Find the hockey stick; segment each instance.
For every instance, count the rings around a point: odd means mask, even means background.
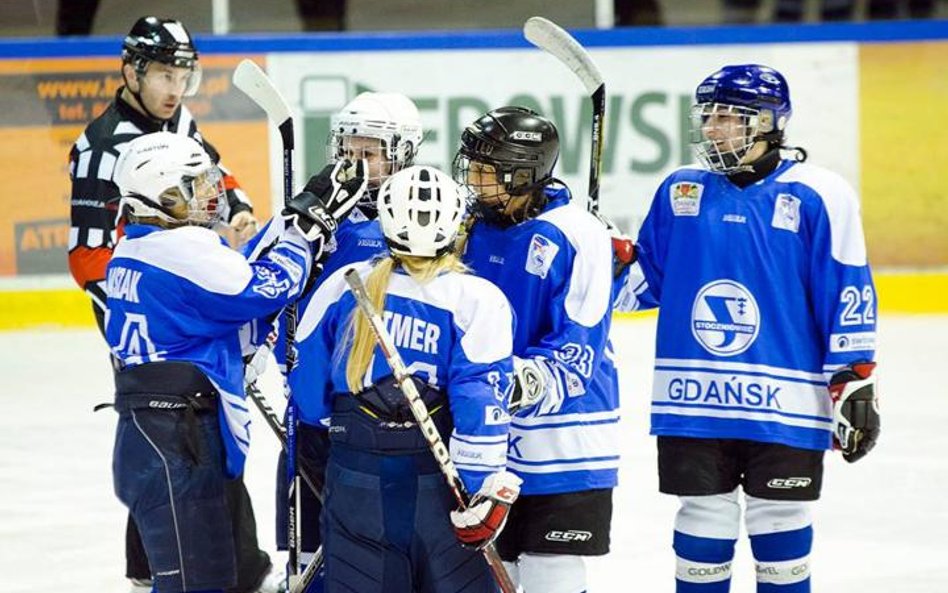
[[[287,441],[286,430],[279,418],[254,383],[246,386],[246,394],[255,404],[274,433],[280,441],[284,451],[287,447]],[[311,465],[308,459],[300,456],[298,472],[313,494],[321,503],[323,502],[322,487],[322,481],[317,477],[319,473]],[[322,545],[316,551],[294,587],[288,593],[302,593],[310,585],[323,562]]]
[[[408,401],[413,415],[427,442],[459,506],[463,508],[467,506],[470,498],[447,448],[430,416],[429,412],[416,387],[407,368],[395,347],[393,340],[386,330],[382,319],[369,298],[362,280],[354,268],[345,273],[345,278],[360,308],[365,316],[400,389]],[[490,543],[481,550],[498,585],[503,593],[516,593],[516,589],[494,545]]]
[[[245,390],[247,395],[254,403],[264,418],[267,424],[279,440],[284,451],[287,449],[287,438],[286,429],[277,415],[255,384],[247,385]],[[308,459],[301,457],[298,464],[301,477],[315,497],[322,503],[323,501],[322,488],[323,484],[318,472],[312,466]]]
[[[290,485],[288,491],[288,586],[294,589],[299,579],[300,566],[301,534],[298,514],[300,506],[300,476],[296,469],[297,459],[296,432],[296,412],[289,381],[289,376],[296,364],[295,336],[297,323],[297,304],[294,300],[284,310],[286,346],[286,371],[285,388],[288,402],[286,420],[287,472]],[[293,193],[293,168],[292,157],[294,146],[294,132],[292,115],[286,102],[268,77],[253,61],[246,59],[239,63],[233,74],[233,84],[266,112],[268,119],[276,125],[280,133],[283,153],[283,189],[284,205],[291,200]]]
[[[603,76],[589,54],[572,35],[551,21],[542,17],[535,16],[528,19],[523,26],[524,37],[537,47],[551,54],[568,67],[582,82],[591,99],[593,108],[591,129],[592,135],[588,193],[588,209],[594,213],[599,211],[599,192],[604,135],[604,121],[606,102],[606,91]]]

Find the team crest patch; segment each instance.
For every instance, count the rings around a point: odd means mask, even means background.
[[[539,234],[534,234],[531,240],[528,254],[525,266],[527,272],[545,279],[555,257],[559,250],[559,246],[544,236]]]
[[[775,228],[798,232],[800,220],[800,199],[790,194],[777,194],[772,222],[772,226]]]
[[[679,216],[697,216],[700,211],[700,203],[704,185],[691,182],[680,182],[672,185],[670,191],[671,203],[674,215]]]

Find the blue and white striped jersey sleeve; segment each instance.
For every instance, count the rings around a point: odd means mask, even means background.
[[[506,297],[493,285],[482,279],[464,275],[464,300],[454,311],[454,322],[460,338],[452,349],[447,388],[454,425],[449,446],[451,456],[469,492],[476,492],[487,475],[505,468],[510,418],[506,409],[506,398],[512,374],[513,315]]]
[[[585,394],[607,348],[612,296],[612,247],[608,231],[598,220],[580,210],[580,216],[576,216],[577,209],[563,207],[545,213],[538,218],[550,222],[561,232],[548,234],[558,245],[558,256],[554,258],[548,272],[549,279],[561,288],[554,293],[552,301],[542,305],[550,310],[548,329],[525,349],[521,357],[536,359],[547,374],[547,394],[536,407],[521,411],[520,415],[543,415],[559,412],[567,398]]]
[[[293,229],[283,234],[279,242],[259,260],[249,262],[238,252],[221,253],[213,264],[205,262],[209,268],[204,276],[209,283],[193,291],[194,305],[209,319],[225,322],[242,322],[271,315],[298,297],[309,271],[312,260],[311,246]]]
[[[816,207],[807,213],[811,219],[810,300],[825,351],[823,371],[828,379],[835,370],[852,362],[873,360],[876,343],[876,295],[863,232],[858,198],[852,187],[839,175],[816,166],[798,166],[781,177],[780,181],[799,181],[811,189],[820,198],[812,202]]]

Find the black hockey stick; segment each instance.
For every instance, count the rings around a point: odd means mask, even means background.
[[[246,394],[254,403],[268,425],[279,440],[284,451],[287,451],[287,434],[286,429],[276,413],[269,404],[266,398],[255,384],[250,384],[245,387]],[[323,483],[319,473],[307,458],[299,457],[299,471],[302,479],[316,498],[322,503],[323,499],[322,491]]]
[[[288,491],[288,586],[294,590],[299,579],[300,565],[301,535],[298,515],[300,506],[300,476],[297,470],[296,421],[296,412],[289,381],[289,376],[296,364],[295,336],[297,323],[298,308],[295,300],[284,309],[286,349],[286,373],[285,388],[288,402],[286,426],[287,470],[290,483]],[[245,59],[236,68],[233,77],[233,84],[266,112],[268,119],[276,125],[280,133],[283,153],[283,189],[284,205],[293,198],[293,169],[294,129],[292,115],[286,102],[268,77],[253,61]]]
[[[568,67],[582,82],[591,99],[593,109],[591,131],[592,135],[588,195],[589,199],[588,208],[592,213],[599,213],[599,192],[605,123],[606,93],[604,80],[601,73],[589,54],[572,35],[551,21],[542,17],[535,16],[528,19],[524,24],[523,31],[525,38],[537,47],[551,54]]]
[[[279,418],[267,401],[265,396],[261,393],[254,383],[246,386],[247,396],[253,401],[274,433],[280,441],[285,452],[287,448],[287,439],[286,430]],[[300,457],[298,471],[302,478],[316,498],[322,503],[324,499],[322,492],[323,482],[320,477],[320,472],[313,468],[311,463],[306,457]],[[289,593],[302,593],[309,586],[323,562],[323,551],[321,545],[314,554],[307,567],[303,572],[295,586],[289,590]]]
[[[413,415],[427,442],[459,506],[463,508],[467,507],[470,499],[459,473],[418,391],[406,366],[400,356],[391,337],[386,330],[382,319],[369,298],[361,278],[353,268],[345,273],[345,278],[360,308],[365,316],[400,389],[408,401]],[[490,543],[481,550],[498,585],[503,593],[516,593],[517,589],[513,583],[494,545]]]

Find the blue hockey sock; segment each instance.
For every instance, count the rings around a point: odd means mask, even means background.
[[[756,535],[750,536],[752,550],[757,563],[757,593],[807,593],[811,592],[809,557],[811,551],[813,535],[812,525],[797,530]]]
[[[736,540],[700,537],[675,531],[674,536],[674,547],[677,557],[676,580],[676,593],[727,593],[730,587],[731,567],[733,559]]]

